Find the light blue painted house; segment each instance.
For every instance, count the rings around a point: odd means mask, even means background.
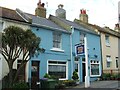
[[[41,38],[40,48],[41,47],[45,49],[45,51],[46,52],[42,53],[36,57],[31,58],[30,62],[29,63],[29,74],[28,79],[29,77],[29,82],[31,82],[33,87],[40,79],[42,79],[47,72],[49,75],[53,75],[59,77],[59,80],[65,80],[72,79],[73,71],[75,71],[78,73],[80,82],[84,82],[85,81],[84,76],[85,78],[85,55],[76,56],[75,51],[75,45],[80,44],[80,43],[84,45],[84,37],[87,37],[88,49],[89,70],[90,79],[91,81],[95,80],[99,77],[101,76],[102,71],[101,62],[102,64],[101,57],[100,37],[100,35],[93,30],[90,30],[90,29],[79,24],[78,23],[66,20],[66,12],[63,8],[63,5],[59,5],[58,7],[59,7],[56,11],[56,16],[54,16],[50,15],[48,20],[46,17],[46,10],[44,7],[44,5],[39,2],[38,5],[38,7],[36,9],[36,15],[26,14],[26,16],[29,16],[32,20],[31,29],[35,34]],[[87,21],[87,17],[86,15],[82,15],[86,17],[84,18],[83,16],[83,20]]]
[[[66,30],[63,28],[54,23],[50,20],[46,18],[40,14],[39,16],[38,13],[37,14],[37,15],[26,14],[26,16],[30,17],[32,20],[31,30],[38,36],[41,38],[40,48],[41,47],[45,49],[45,52],[40,54],[40,55],[31,58],[30,62],[29,63],[29,72],[28,81],[32,83],[30,84],[33,86],[35,86],[36,82],[37,82],[44,77],[44,76],[47,72],[49,75],[53,75],[57,77],[59,77],[60,80],[66,80],[71,79],[71,63],[70,58],[71,60],[70,41],[70,36],[71,32]],[[44,11],[43,6],[39,5],[41,6],[38,5],[39,9]],[[41,11],[38,10],[40,13]],[[35,11],[37,12],[37,10]],[[44,13],[45,15],[45,12]]]
[[[80,44],[80,43],[84,45],[84,37],[88,38],[87,39],[88,55],[88,63],[90,64],[88,64],[90,80],[91,81],[97,80],[101,75],[102,71],[102,65],[101,54],[100,37],[99,33],[96,32],[92,29],[94,28],[84,27],[84,25],[81,25],[77,22],[72,22],[68,20],[67,21],[64,15],[65,15],[65,10],[64,10],[62,5],[56,10],[56,16],[57,17],[50,15],[49,19],[51,20],[60,26],[66,29],[67,30],[73,32],[70,34],[70,38],[71,42],[70,40],[71,50],[71,72],[76,71],[77,71],[77,74],[78,72],[80,82],[84,82],[85,80],[85,74],[86,76],[85,70],[86,72],[85,65],[86,65],[85,60],[85,55],[80,55],[76,56],[75,45]],[[82,21],[86,23],[88,22],[88,17],[85,10],[81,10],[80,19],[81,20],[77,20],[81,22]],[[59,12],[59,11],[63,13],[58,14],[57,12]],[[71,74],[72,76],[72,73]]]

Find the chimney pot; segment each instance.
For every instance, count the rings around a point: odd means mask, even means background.
[[[81,12],[79,16],[80,20],[86,23],[88,23],[88,15],[86,14],[86,10],[85,9],[81,9],[80,12]]]
[[[119,28],[119,24],[114,24],[116,25],[114,26]]]
[[[46,18],[46,9],[44,8],[45,4],[43,2],[41,5],[41,0],[39,0],[38,5],[37,3],[38,6],[35,11],[35,15],[37,15],[37,16]]]

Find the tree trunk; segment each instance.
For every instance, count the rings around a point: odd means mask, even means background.
[[[12,69],[13,64],[11,63],[8,64],[9,68],[9,76],[8,74],[9,78],[9,83],[8,81],[9,85],[9,89],[13,84],[13,67]]]

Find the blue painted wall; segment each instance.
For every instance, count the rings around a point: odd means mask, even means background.
[[[100,39],[100,35],[96,35],[91,33],[85,32],[84,33],[86,34],[88,47],[88,54],[89,58],[88,56],[89,64],[89,66],[90,67],[90,61],[92,60],[96,60],[100,61],[100,74],[102,72],[101,61],[101,54]],[[74,32],[72,38],[73,42],[72,40],[72,54],[73,52],[72,57],[72,62],[74,63],[75,53],[75,45],[80,43],[80,32],[83,32],[81,30],[75,29],[74,28]],[[79,68],[80,66],[79,70],[80,70],[79,74],[80,82],[83,82],[83,78],[82,63],[82,58],[86,57],[84,56],[79,56]],[[90,80],[92,81],[97,79],[99,77],[91,77]],[[97,55],[97,59],[95,56],[93,55]],[[74,69],[74,64],[73,65],[73,71]],[[90,72],[90,68],[89,69],[89,73]],[[88,74],[90,75],[90,73]]]
[[[47,28],[42,28],[32,27],[31,29],[35,34],[41,38],[40,48],[41,47],[45,49],[45,53],[41,53],[38,57],[34,57],[30,60],[32,61],[33,60],[39,60],[40,62],[40,71],[39,75],[40,73],[40,78],[44,78],[42,77],[46,74],[44,73],[47,73],[47,61],[50,60],[59,60],[63,61],[61,60],[67,61],[68,65],[68,79],[70,79],[70,75],[71,69],[69,58],[70,60],[70,35],[67,33],[60,32],[62,33],[61,39],[62,37],[62,50],[64,50],[64,52],[56,52],[51,50],[53,47],[53,37],[52,32],[54,31],[50,30],[46,29]],[[29,72],[29,78],[31,78],[31,74]],[[30,65],[29,67],[31,67],[31,62]],[[31,68],[30,69],[31,71]]]
[[[59,60],[63,61],[61,60],[67,61],[68,65],[68,79],[72,79],[72,72],[71,70],[75,71],[74,70],[74,66],[75,50],[75,45],[79,43],[80,43],[80,32],[82,32],[81,30],[75,29],[74,28],[74,32],[71,34],[66,33],[62,32],[62,50],[64,50],[64,52],[59,52],[51,51],[51,50],[53,47],[53,37],[52,32],[54,31],[44,28],[32,27],[31,29],[35,34],[41,38],[41,40],[40,47],[41,47],[45,49],[45,53],[41,53],[38,57],[34,57],[30,60],[33,61],[31,60],[36,60],[40,61],[40,70],[39,75],[40,73],[40,78],[44,78],[43,77],[47,71],[47,61],[50,60]],[[86,34],[88,46],[88,55],[89,65],[90,67],[90,60],[99,60],[100,62],[100,74],[102,69],[101,66],[101,57],[100,40],[100,36],[98,35],[92,34],[87,32],[83,32]],[[80,56],[79,59],[79,70],[80,70],[79,74],[80,82],[83,82],[83,78],[82,63],[82,58],[86,57],[84,56]],[[99,77],[91,77],[91,81],[95,80]],[[72,45],[72,58],[71,55],[71,43]],[[29,72],[29,78],[31,78],[31,72]],[[94,55],[97,55],[97,57],[96,59]],[[30,71],[31,69],[31,62],[30,64]],[[89,72],[90,72],[90,68],[89,67]],[[72,40],[72,44],[71,42]]]

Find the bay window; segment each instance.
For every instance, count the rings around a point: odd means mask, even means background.
[[[93,76],[100,76],[100,62],[95,60],[91,60],[90,65],[90,75]]]

